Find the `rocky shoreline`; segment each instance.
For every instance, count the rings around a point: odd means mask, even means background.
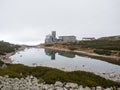
[[[55,84],[45,84],[45,82],[41,83],[38,83],[38,79],[36,77],[32,76],[28,76],[25,78],[19,78],[21,79],[17,78],[10,78],[7,74],[6,76],[2,77],[4,76],[0,76],[0,90],[120,90],[120,87],[108,87],[104,88],[100,86],[92,87],[87,87],[89,86],[84,87],[81,85],[79,85],[75,83],[65,82],[63,83],[59,81],[56,81]]]
[[[27,46],[22,45],[24,46],[22,46],[17,50],[15,52],[7,53],[4,55],[0,55],[0,60],[4,62],[5,63],[12,63],[12,61],[10,57],[11,56],[15,54],[16,52],[24,50],[26,47]]]

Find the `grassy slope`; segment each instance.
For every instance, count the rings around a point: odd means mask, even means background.
[[[5,55],[7,53],[13,52],[21,46],[11,44],[7,42],[0,41],[0,55]]]
[[[48,47],[52,46],[60,48],[65,48],[71,50],[81,50],[86,52],[95,53],[103,55],[109,55],[116,56],[120,57],[120,40],[109,40],[99,39],[97,40],[88,41],[84,41],[70,42],[64,42],[52,44],[45,45],[47,44],[44,45],[46,46],[50,46]]]
[[[4,69],[0,69],[0,76],[9,75],[11,77],[24,77],[28,75],[32,75],[38,78],[40,81],[41,83],[41,79],[43,82],[43,80],[47,83],[55,83],[55,81],[70,82],[78,83],[79,85],[90,86],[97,86],[99,85],[104,87],[109,86],[119,86],[120,88],[120,83],[115,82],[108,80],[105,79],[99,76],[95,75],[92,73],[82,71],[66,72],[59,70],[51,68],[45,67],[40,67],[42,66],[36,67],[30,67],[19,64],[8,64],[8,68]],[[2,63],[3,62],[0,62],[0,66]]]
[[[64,48],[66,46],[71,47],[69,46],[73,47],[76,47],[76,49],[79,48],[87,48],[98,49],[111,50],[120,51],[120,40],[114,40],[116,41],[108,40],[95,40],[91,41],[81,41],[73,42],[61,43],[62,46],[63,44]],[[60,44],[59,42],[58,44]],[[56,44],[57,44],[57,43],[56,42]]]

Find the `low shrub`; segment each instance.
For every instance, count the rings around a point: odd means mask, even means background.
[[[46,48],[47,47],[53,46],[53,44],[45,44]]]
[[[94,52],[95,53],[103,55],[111,55],[111,51],[109,50],[107,50],[95,49]]]
[[[69,46],[68,49],[74,51],[72,50],[77,50],[77,48],[75,47]]]

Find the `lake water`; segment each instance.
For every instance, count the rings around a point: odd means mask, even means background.
[[[14,55],[10,57],[12,59],[13,63],[19,63],[30,66],[36,65],[39,66],[44,66],[56,68],[66,71],[82,70],[86,71],[95,72],[103,72],[110,73],[114,72],[116,73],[120,73],[120,66],[118,65],[113,64],[103,61],[90,58],[86,57],[79,56],[72,53],[62,52],[61,51],[59,52],[48,49],[29,48],[26,48],[24,51],[20,51],[18,52]]]

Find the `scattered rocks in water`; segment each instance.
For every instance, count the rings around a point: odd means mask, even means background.
[[[21,79],[17,78],[11,78],[7,75],[3,77],[1,75],[0,77],[0,90],[111,90],[115,89],[111,87],[109,88],[102,88],[101,86],[93,87],[84,87],[81,85],[79,86],[78,84],[74,83],[69,83],[71,82],[65,83],[63,83],[59,81],[56,81],[55,84],[48,84],[42,83],[38,83],[38,79],[36,77],[32,76],[28,76],[25,78],[19,78]],[[117,90],[120,90],[120,88],[117,88]]]

